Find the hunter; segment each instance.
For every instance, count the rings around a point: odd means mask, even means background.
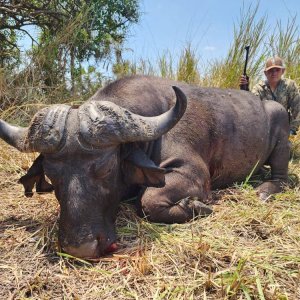
[[[299,89],[295,82],[295,81],[282,77],[285,71],[284,62],[280,57],[277,56],[267,59],[265,66],[264,73],[267,79],[258,83],[252,88],[251,92],[260,97],[261,100],[274,100],[280,103],[284,106],[287,111],[289,115],[290,125],[290,135],[296,135],[298,129],[300,124],[300,94]],[[246,90],[249,90],[249,81],[246,75],[242,75],[240,79],[240,87],[246,85]]]

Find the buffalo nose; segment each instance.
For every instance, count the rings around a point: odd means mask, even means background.
[[[90,258],[98,258],[106,253],[110,253],[116,251],[118,248],[116,243],[112,243],[107,246],[103,248],[103,245],[100,245],[98,240],[93,240],[95,241],[84,243],[77,247],[71,246],[67,246],[63,247],[63,250],[67,253],[75,257],[87,259]]]
[[[75,257],[82,258],[93,258],[98,256],[98,241],[96,240],[93,241],[84,243],[77,247],[73,246],[64,246],[62,247],[65,252]]]

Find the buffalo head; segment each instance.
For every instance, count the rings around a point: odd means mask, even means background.
[[[129,184],[140,184],[146,186],[164,186],[164,169],[157,167],[138,146],[136,142],[144,142],[156,140],[171,129],[181,118],[186,108],[186,97],[180,89],[173,87],[177,98],[175,106],[160,116],[144,117],[133,113],[111,102],[107,99],[91,100],[76,109],[66,105],[57,105],[42,109],[33,118],[28,128],[17,127],[0,120],[0,137],[8,143],[23,152],[39,152],[43,154],[43,167],[46,175],[50,179],[60,206],[59,241],[62,248],[72,255],[85,258],[95,258],[116,248],[114,226],[118,205]],[[124,175],[124,166],[127,167]]]

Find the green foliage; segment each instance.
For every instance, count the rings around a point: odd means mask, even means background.
[[[165,51],[162,55],[158,56],[157,60],[153,63],[149,60],[144,59],[140,59],[139,61],[130,62],[129,60],[123,60],[117,54],[117,62],[113,66],[113,73],[117,78],[128,75],[140,74],[141,75],[154,75],[175,80],[182,81],[189,83],[198,84],[200,83],[200,74],[198,68],[198,59],[195,52],[189,43],[181,52],[179,60],[175,69],[173,60],[172,55],[169,51]]]
[[[175,73],[174,69],[172,56],[170,52],[168,51],[166,51],[159,57],[158,62],[159,70],[160,74],[159,75],[164,78],[176,79],[175,78]]]
[[[0,9],[0,14],[4,21],[0,25],[0,35],[5,38],[2,48],[19,50],[17,43],[17,32],[23,32],[29,36],[35,44],[29,53],[33,66],[32,70],[39,71],[38,77],[48,88],[61,84],[67,89],[70,85],[72,94],[82,94],[82,90],[76,90],[76,83],[81,82],[82,64],[88,60],[96,62],[108,58],[115,44],[122,44],[130,25],[137,22],[139,17],[138,8],[138,0],[97,0],[85,1],[81,0],[75,1],[51,1],[45,0],[39,1],[31,0],[18,3],[14,1],[7,1]],[[37,41],[25,28],[29,25],[35,25],[39,32]],[[7,65],[5,55],[6,51],[1,51],[0,60],[3,67]]]
[[[189,83],[198,84],[200,81],[200,74],[198,70],[198,59],[196,56],[195,52],[192,48],[191,44],[188,44],[187,46],[182,52],[179,60],[177,72],[177,80],[182,81]]]
[[[9,29],[5,29],[0,31],[0,42],[1,40],[0,47],[0,68],[4,68],[5,67],[11,70],[20,62],[20,51],[13,46],[16,44],[17,39],[17,35],[15,31]]]
[[[300,43],[299,28],[296,23],[296,15],[290,20],[288,21],[285,28],[280,21],[278,22],[275,30],[269,39],[269,46],[271,50],[271,55],[278,55],[284,59],[286,66],[286,76],[291,78],[295,80],[300,85]]]
[[[148,60],[142,58],[138,61],[134,61],[132,62],[128,60],[124,60],[122,59],[113,64],[112,69],[112,71],[115,77],[118,78],[125,76],[132,75],[147,75],[152,76],[157,75],[157,71],[155,69],[153,64]]]

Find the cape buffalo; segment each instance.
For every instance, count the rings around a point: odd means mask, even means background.
[[[77,257],[94,258],[116,249],[114,224],[120,200],[139,192],[140,207],[150,221],[168,223],[185,222],[198,215],[207,215],[212,211],[200,201],[208,200],[211,189],[221,188],[243,179],[253,171],[266,164],[271,166],[271,180],[263,183],[258,189],[259,196],[264,199],[271,194],[281,192],[282,184],[286,182],[289,156],[289,145],[288,140],[289,126],[287,113],[281,105],[273,101],[261,102],[259,98],[248,92],[242,91],[200,87],[153,77],[139,76],[132,76],[115,81],[99,91],[86,102],[78,108],[61,104],[42,109],[33,118],[28,128],[12,126],[0,120],[0,137],[11,145],[24,152],[39,152],[43,155],[40,162],[46,175],[51,181],[60,206],[59,241],[65,251]],[[42,187],[45,182],[42,176]],[[45,189],[52,189],[46,185]]]

